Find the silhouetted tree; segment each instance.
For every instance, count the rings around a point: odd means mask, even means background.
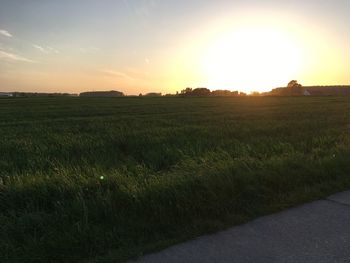
[[[211,92],[211,96],[226,97],[230,97],[239,96],[239,92],[238,91],[222,90],[216,90]]]
[[[258,92],[255,91],[251,93],[250,96],[258,96],[262,95]]]
[[[189,87],[185,88],[187,89],[181,90],[181,94],[190,94],[191,93],[193,89]]]
[[[150,92],[152,93],[148,93],[143,96],[147,97],[161,97],[162,95],[162,93]]]
[[[302,91],[303,91],[302,85],[297,82],[296,80],[293,80],[289,82],[287,86],[287,91],[288,95],[293,96],[298,96],[302,95]]]
[[[299,96],[303,95],[303,86],[296,81],[297,80],[291,80],[287,85],[287,87],[284,87],[276,88],[267,93],[267,95],[272,96]]]
[[[303,85],[299,84],[297,80],[293,80],[289,82],[287,86],[287,88],[291,88],[300,87]]]
[[[191,92],[191,96],[208,96],[212,93],[211,92],[209,89],[205,88],[197,88],[195,89]]]
[[[84,92],[80,93],[79,97],[121,97],[125,96],[123,92],[115,91],[95,91],[91,92]]]

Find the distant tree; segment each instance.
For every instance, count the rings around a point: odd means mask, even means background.
[[[123,92],[115,91],[96,91],[92,92],[84,92],[80,93],[79,97],[121,97],[125,96]]]
[[[251,93],[250,96],[258,96],[262,95],[258,92],[255,91]]]
[[[150,97],[161,97],[162,95],[162,93],[150,92],[152,93],[148,93],[143,96]]]
[[[293,80],[289,82],[287,86],[287,94],[291,96],[298,96],[302,95],[302,93],[303,89],[301,84],[299,84],[297,80]]]
[[[191,96],[208,96],[212,93],[211,92],[209,89],[205,88],[197,88],[195,89],[191,92]]]
[[[287,88],[291,88],[300,87],[303,85],[299,84],[297,80],[293,80],[289,82],[287,86]]]
[[[187,89],[181,90],[181,94],[190,94],[191,93],[193,89],[189,87],[185,88]]]
[[[222,90],[216,90],[211,92],[211,96],[224,97],[230,97],[239,96],[239,92],[238,91]]]
[[[220,90],[210,91],[208,88],[202,87],[197,88],[193,89],[189,87],[188,88],[181,90],[181,92],[176,94],[181,97],[207,97],[211,96],[216,97],[229,97],[242,96],[246,96],[247,94],[242,92],[236,91],[224,90]]]
[[[141,92],[139,95],[139,97],[142,97],[143,96]]]

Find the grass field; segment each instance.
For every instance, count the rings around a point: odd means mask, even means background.
[[[120,262],[189,238],[237,224],[253,218],[350,188],[350,98],[296,98],[249,97],[245,98],[126,98],[107,99],[59,98],[0,99],[0,253],[2,262]]]

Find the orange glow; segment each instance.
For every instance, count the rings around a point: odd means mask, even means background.
[[[244,91],[249,92],[256,90],[261,91],[275,86],[282,82],[292,78],[298,74],[301,70],[303,62],[303,50],[291,37],[280,31],[270,28],[249,27],[247,28],[239,28],[225,34],[217,39],[209,46],[208,50],[203,59],[203,69],[208,81],[208,86],[215,87],[227,87],[233,89],[240,89],[244,88]]]

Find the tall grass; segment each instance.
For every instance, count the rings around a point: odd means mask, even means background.
[[[205,233],[213,231],[304,202],[316,199],[350,187],[350,98],[138,98],[100,99],[65,98],[39,99],[0,99],[0,258],[5,262],[120,262],[145,253]]]

